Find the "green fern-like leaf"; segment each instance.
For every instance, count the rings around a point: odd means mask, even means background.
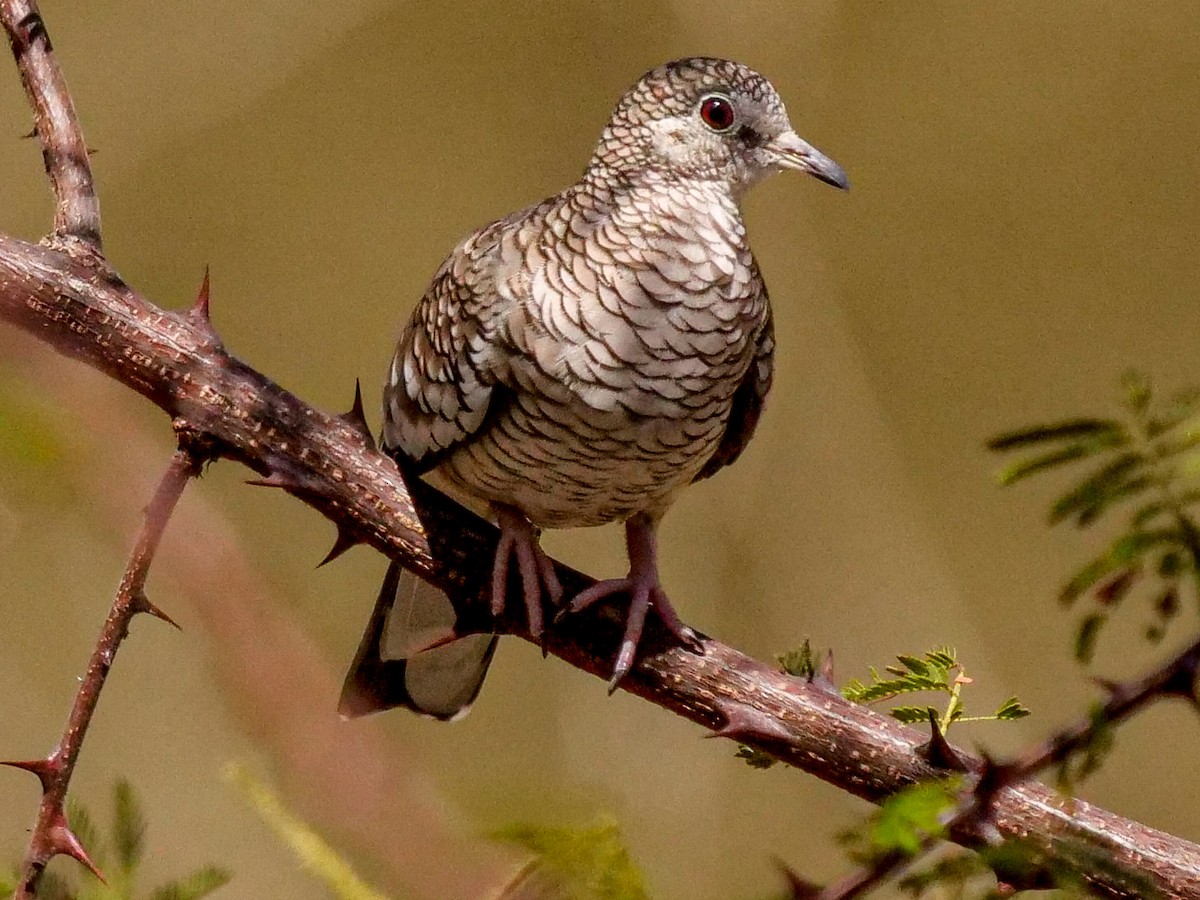
[[[1124,427],[1115,420],[1088,418],[1080,418],[1018,430],[1000,435],[987,441],[987,447],[994,451],[1004,451],[1026,448],[1033,445],[1072,439],[1086,439],[1103,443],[1108,442],[1106,446],[1116,446],[1125,435]]]
[[[940,715],[934,707],[926,706],[898,706],[890,710],[890,715],[904,724],[923,724],[929,721],[931,714],[936,720]]]
[[[953,648],[943,646],[930,651],[925,656],[929,663],[946,671],[956,668],[958,664],[956,652]]]
[[[994,718],[1001,721],[1010,721],[1026,717],[1031,715],[1031,711],[1022,704],[1015,695],[1009,698],[998,708],[994,714]]]
[[[874,667],[870,668],[871,683],[865,684],[856,678],[842,688],[842,695],[853,702],[868,704],[892,699],[913,692],[935,692],[949,694],[944,711],[925,705],[900,705],[890,710],[890,716],[905,724],[918,725],[932,721],[944,732],[957,722],[1008,721],[1030,714],[1015,697],[1005,702],[995,715],[967,716],[961,692],[971,681],[964,673],[954,650],[948,647],[939,647],[920,656],[898,655],[899,666],[889,666],[884,670],[893,677],[884,679]]]
[[[784,672],[793,676],[811,679],[815,674],[817,667],[809,640],[805,639],[802,645],[776,657],[777,661]]]
[[[1153,484],[1153,480],[1142,472],[1147,461],[1138,453],[1126,452],[1104,465],[1081,483],[1058,499],[1051,507],[1049,520],[1052,525],[1074,516],[1080,525],[1085,525],[1097,519],[1103,511],[1115,504],[1143,492]]]
[[[919,658],[909,655],[898,655],[897,658],[907,670],[919,676],[926,676],[930,674],[931,666]],[[904,673],[889,667],[889,671],[897,671],[897,675]]]
[[[948,648],[938,648],[920,657],[902,655],[896,656],[902,666],[889,666],[884,669],[893,678],[882,678],[875,668],[870,668],[871,684],[865,684],[857,679],[850,681],[842,690],[843,696],[853,702],[868,704],[890,699],[903,694],[924,691],[950,691],[952,686],[950,674],[958,665],[953,651]]]
[[[156,889],[151,896],[151,900],[198,900],[211,894],[229,882],[232,877],[229,872],[214,866],[206,866],[180,879]]]
[[[1093,659],[1100,632],[1107,623],[1109,618],[1107,614],[1098,612],[1089,614],[1082,619],[1077,629],[1074,646],[1074,658],[1082,664],[1089,664]]]
[[[862,826],[843,833],[839,838],[850,854],[858,863],[868,865],[882,855],[898,852],[907,855],[917,854],[926,838],[938,838],[945,834],[945,828],[940,819],[942,815],[954,805],[958,782],[955,778],[944,781],[930,781],[914,784],[889,797],[867,820]]]
[[[555,885],[558,892],[547,895],[568,897],[572,900],[649,900],[641,874],[631,860],[624,846],[618,826],[612,820],[602,820],[593,826],[580,828],[557,828],[527,825],[511,825],[493,834],[495,839],[521,847],[536,854],[538,859],[518,876],[519,885],[514,883],[501,893],[501,898],[520,896],[515,889],[530,882]]]
[[[1066,447],[1016,461],[1001,469],[997,474],[997,479],[1002,486],[1009,486],[1040,472],[1092,456],[1097,450],[1087,444],[1074,444]]]
[[[228,882],[231,875],[211,865],[147,894],[137,889],[138,869],[143,860],[147,824],[134,788],[122,778],[114,784],[112,826],[105,841],[87,808],[73,799],[68,800],[68,818],[71,828],[92,859],[108,878],[106,884],[85,873],[77,878],[78,868],[72,869],[68,879],[51,872],[43,872],[37,891],[39,900],[132,900],[136,897],[147,897],[151,900],[200,900]],[[0,872],[0,897],[15,891],[17,875],[15,871]]]
[[[1051,525],[1067,520],[1089,527],[1116,508],[1130,509],[1129,526],[1103,552],[1074,573],[1058,593],[1063,605],[1072,605],[1088,594],[1099,609],[1085,614],[1076,633],[1076,656],[1082,661],[1091,660],[1099,633],[1114,608],[1136,593],[1152,602],[1156,620],[1145,629],[1151,641],[1161,640],[1179,602],[1180,583],[1186,575],[1193,593],[1200,593],[1200,526],[1194,508],[1200,505],[1200,390],[1191,389],[1164,400],[1157,398],[1148,377],[1139,372],[1127,372],[1121,382],[1122,420],[1085,418],[1020,430],[998,437],[989,444],[993,449],[1034,451],[1011,464],[1000,476],[1008,484],[1038,472],[1099,456],[1101,461],[1055,501],[1048,514]],[[1161,583],[1142,590],[1156,575]]]
[[[917,675],[909,675],[894,679],[881,679],[873,681],[869,686],[855,679],[848,683],[842,690],[843,696],[847,699],[860,704],[868,704],[890,699],[906,693],[943,690],[945,686],[943,682]],[[878,678],[878,673],[872,671],[873,677]]]
[[[1106,577],[1140,562],[1143,556],[1152,551],[1178,547],[1183,543],[1178,528],[1162,528],[1130,532],[1117,538],[1106,552],[1083,567],[1061,589],[1059,599],[1063,605],[1071,605],[1090,589]]]
[[[118,865],[125,874],[132,874],[140,862],[144,851],[144,838],[147,825],[140,804],[131,784],[123,779],[119,779],[114,786],[113,840]]]

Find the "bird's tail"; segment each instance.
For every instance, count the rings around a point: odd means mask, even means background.
[[[345,718],[354,718],[400,706],[437,719],[454,720],[465,716],[477,697],[495,649],[497,636],[489,634],[473,634],[454,638],[457,617],[448,595],[391,561],[355,659],[343,685],[338,711]]]

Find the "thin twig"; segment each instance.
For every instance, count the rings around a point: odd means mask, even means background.
[[[100,211],[91,173],[87,146],[63,75],[56,61],[48,33],[34,0],[0,0],[0,19],[8,35],[14,57],[34,113],[34,133],[41,143],[46,171],[50,179],[56,202],[52,242],[67,250],[78,247],[97,252],[101,249]]]
[[[1114,726],[1132,716],[1154,700],[1180,696],[1198,705],[1196,680],[1200,659],[1200,639],[1143,677],[1117,683],[1102,681],[1101,685],[1109,695],[1108,699],[1094,714],[1086,716],[1020,756],[1010,764],[1015,779],[1028,778],[1055,764],[1060,763],[1090,743],[1100,729]]]
[[[991,815],[994,801],[1000,789],[1022,783],[1051,767],[1068,761],[1072,755],[1089,746],[1103,730],[1116,727],[1156,700],[1183,697],[1200,707],[1200,688],[1196,685],[1200,664],[1200,644],[1198,640],[1146,675],[1120,683],[1101,682],[1110,698],[1093,712],[1006,762],[987,761],[973,786],[964,792],[956,806],[943,819],[946,831],[952,833],[966,829],[976,831]],[[861,896],[901,870],[912,865],[939,843],[938,837],[924,839],[916,854],[890,852],[851,872],[837,882],[812,895],[817,900],[848,900]]]
[[[64,805],[68,788],[84,739],[117,650],[126,636],[131,619],[139,613],[148,613],[175,624],[146,598],[144,591],[147,574],[171,514],[189,479],[199,474],[204,453],[185,440],[175,453],[146,511],[144,523],[79,687],[61,739],[53,751],[45,758],[2,763],[33,772],[41,781],[43,793],[35,825],[21,865],[21,874],[14,900],[28,900],[36,896],[37,884],[46,865],[54,855],[65,854],[77,859],[103,880],[102,876],[71,829],[66,817]]]

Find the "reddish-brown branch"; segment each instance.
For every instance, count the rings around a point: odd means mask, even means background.
[[[52,242],[68,250],[77,245],[86,250],[99,251],[101,247],[100,212],[88,158],[88,151],[64,77],[54,57],[52,44],[34,0],[0,0],[0,14],[26,91],[34,110],[34,132],[42,146],[46,171],[50,179],[56,202]]]
[[[29,900],[35,896],[37,883],[52,856],[63,854],[71,856],[102,877],[71,830],[66,818],[64,807],[68,787],[86,734],[117,651],[127,633],[130,620],[139,613],[148,613],[165,618],[146,598],[144,590],[147,574],[170,516],[189,479],[199,473],[205,455],[186,438],[173,457],[145,514],[145,521],[77,692],[63,735],[54,750],[44,759],[5,763],[35,773],[41,782],[43,793],[36,821],[22,864],[15,900]]]
[[[1180,696],[1200,707],[1196,673],[1200,667],[1200,639],[1145,676],[1118,683],[1100,682],[1110,697],[1096,713],[1084,717],[1023,754],[1008,766],[1014,778],[1027,778],[1065,760],[1088,745],[1099,729],[1111,727],[1129,718],[1155,700]]]
[[[1181,696],[1200,708],[1200,686],[1196,683],[1200,670],[1200,644],[1198,640],[1145,676],[1120,683],[1102,683],[1110,697],[1097,710],[1032,747],[1011,761],[1000,763],[987,762],[973,786],[965,792],[956,807],[946,818],[946,830],[952,834],[963,829],[975,830],[991,816],[993,803],[1000,789],[1026,781],[1051,767],[1068,761],[1074,754],[1086,749],[1102,730],[1116,727],[1156,700]],[[936,839],[927,839],[916,856],[891,852],[850,873],[839,881],[812,895],[817,900],[851,900],[864,894],[913,862],[937,844]]]

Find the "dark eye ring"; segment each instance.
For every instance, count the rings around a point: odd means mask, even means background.
[[[736,118],[734,108],[730,99],[722,95],[714,94],[702,98],[699,107],[699,115],[704,124],[712,130],[718,132],[728,131],[734,124]]]

